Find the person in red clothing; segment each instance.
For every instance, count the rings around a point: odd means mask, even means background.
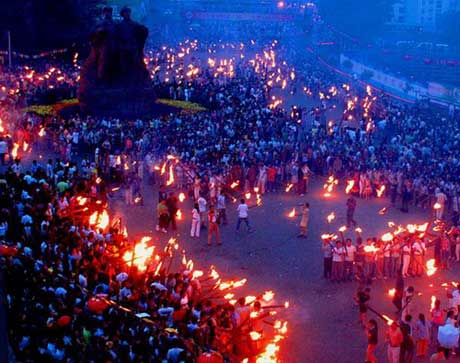
[[[214,234],[218,245],[221,245],[219,226],[217,222],[217,214],[215,211],[214,206],[210,206],[208,214],[208,222],[209,226],[208,233],[208,246],[212,245],[212,240]]]
[[[274,192],[275,192],[276,188],[275,182],[276,176],[276,169],[273,165],[269,165],[271,166],[267,169],[267,191]]]

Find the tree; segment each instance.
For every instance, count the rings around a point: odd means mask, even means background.
[[[323,19],[330,25],[337,30],[356,38],[361,41],[370,41],[380,34],[383,30],[386,22],[390,21],[394,0],[320,0],[319,5],[319,12]]]

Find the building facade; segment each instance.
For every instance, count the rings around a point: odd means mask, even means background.
[[[426,31],[436,31],[441,16],[447,12],[452,11],[460,11],[460,0],[397,0],[393,7],[393,16],[390,22],[390,25],[410,28],[417,28]]]

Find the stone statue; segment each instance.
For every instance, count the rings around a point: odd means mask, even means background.
[[[90,113],[105,114],[111,114],[115,116],[133,116],[144,113],[149,105],[145,102],[154,103],[153,91],[149,86],[149,75],[144,62],[144,47],[148,34],[147,28],[131,19],[131,10],[127,7],[123,7],[120,13],[122,20],[116,23],[112,17],[112,8],[106,6],[103,10],[103,21],[98,24],[90,35],[91,51],[81,70],[78,96],[82,111]]]

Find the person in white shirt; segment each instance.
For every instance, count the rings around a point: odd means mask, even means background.
[[[340,241],[337,241],[336,245],[332,250],[332,268],[331,281],[341,281],[343,280],[344,270],[344,262],[345,250]]]
[[[422,276],[423,272],[424,263],[423,261],[424,251],[425,253],[423,246],[421,242],[416,240],[413,244],[412,246],[413,258],[413,273],[418,276]]]
[[[224,195],[221,193],[220,192],[217,198],[217,208],[218,216],[217,220],[218,224],[223,223],[223,225],[227,225],[226,206],[226,200],[225,195]]]
[[[251,232],[252,231],[248,220],[248,212],[249,208],[246,203],[245,199],[241,199],[239,204],[237,208],[238,215],[238,219],[236,229],[238,232],[242,221],[243,222],[245,223],[247,227],[249,232]]]
[[[352,280],[354,275],[353,266],[355,259],[355,254],[357,250],[355,246],[352,244],[352,240],[347,238],[346,242],[345,257],[345,279]]]
[[[207,217],[206,214],[207,207],[207,203],[206,199],[202,196],[200,196],[198,200],[199,211],[200,215],[201,224],[201,228],[205,228],[206,227],[206,223],[205,222]]]
[[[410,262],[411,252],[411,248],[409,244],[410,243],[405,243],[402,249],[402,276],[403,278],[408,277],[408,271]]]
[[[445,207],[445,204],[447,200],[447,196],[444,194],[440,188],[437,188],[435,193],[436,201],[440,206],[440,208],[438,209],[436,209],[436,219],[442,220],[443,215]]]
[[[387,242],[386,242],[383,248],[383,254],[384,262],[383,269],[384,279],[388,278],[392,276],[391,264],[392,260],[391,257],[392,245],[391,241]]]
[[[193,239],[194,237],[199,238],[200,234],[200,229],[201,221],[198,202],[197,204],[196,202],[192,211],[192,223],[190,235]]]

